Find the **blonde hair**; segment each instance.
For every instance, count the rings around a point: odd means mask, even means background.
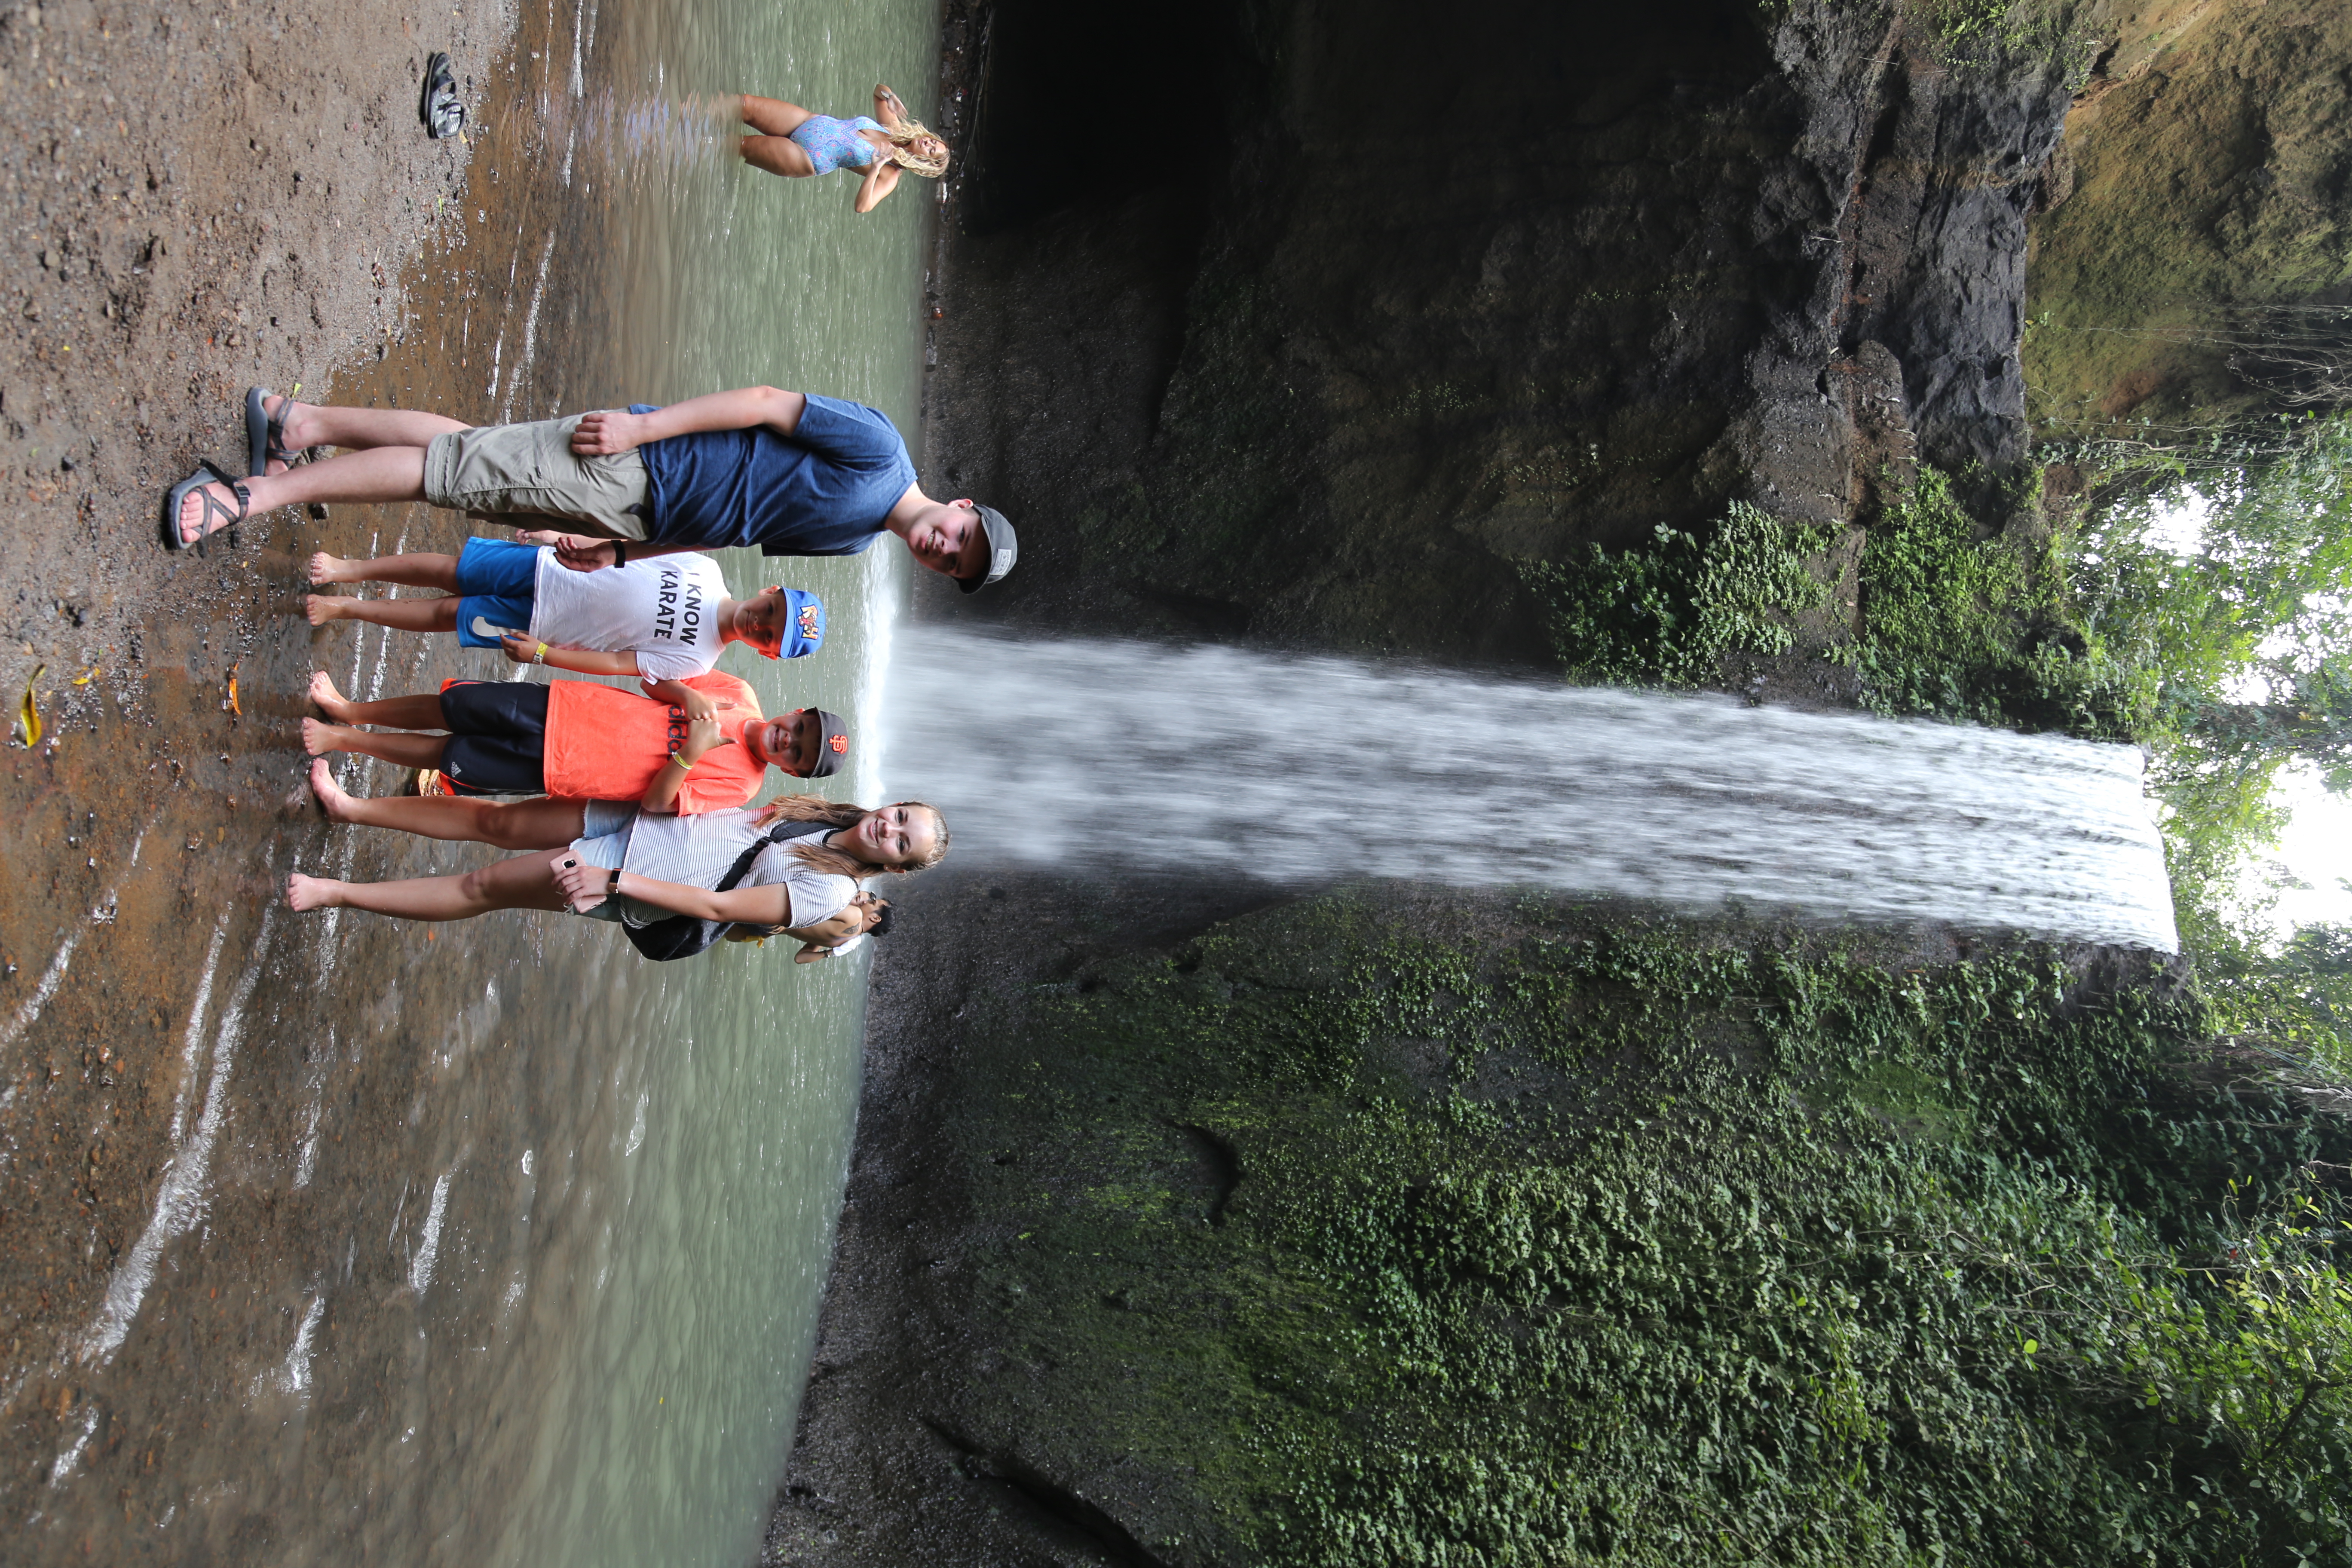
[[[890,159],[906,172],[928,178],[941,178],[947,171],[950,156],[944,141],[919,121],[902,118],[898,129],[885,128],[885,133],[895,148]],[[911,144],[917,140],[927,137],[938,142],[941,150],[936,159],[925,157],[913,152]]]
[[[902,874],[930,868],[945,858],[950,838],[942,814],[926,803],[909,800],[891,804],[929,812],[937,826],[932,849],[906,864],[883,868],[805,839],[790,841],[790,850],[807,864],[822,871],[845,876],[860,882],[885,872]],[[780,796],[761,808],[753,822],[761,828],[780,820],[822,821],[837,829],[852,826],[877,810],[848,803],[835,803],[808,794]]]

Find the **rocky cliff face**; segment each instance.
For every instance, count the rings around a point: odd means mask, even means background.
[[[2192,423],[2256,408],[2296,392],[2296,377],[2264,363],[2263,345],[2286,337],[2310,337],[2352,364],[2352,340],[2340,315],[2312,315],[2308,308],[2352,306],[2352,7],[2322,0],[2108,0],[2091,25],[2102,42],[2093,72],[2074,104],[2033,230],[2031,364],[2042,411],[2068,426],[2126,418]]]
[[[2025,221],[2068,100],[2068,60],[2050,50],[1959,50],[1882,5],[1797,4],[1775,23],[1745,0],[1504,6],[1474,27],[1432,27],[1416,7],[1318,4],[1193,12],[1173,35],[1108,39],[1148,52],[1089,62],[1049,0],[1009,0],[966,16],[978,73],[961,127],[972,167],[949,214],[971,223],[944,245],[928,418],[932,466],[953,489],[991,497],[1022,525],[1024,569],[992,608],[1029,622],[1265,638],[1480,661],[1539,658],[1542,640],[1519,564],[1708,521],[1737,498],[1804,521],[1849,521],[1887,459],[2006,468],[2023,456],[2020,349]],[[1020,65],[1021,38],[1062,39],[1045,68]],[[1069,114],[1076,83],[1108,113]],[[1192,90],[1154,73],[1153,47]]]

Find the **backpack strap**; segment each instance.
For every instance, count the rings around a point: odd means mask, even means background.
[[[776,824],[743,851],[716,885],[714,891],[732,890],[747,875],[759,856],[765,848],[800,837],[834,831],[835,825],[821,821],[789,821]]]

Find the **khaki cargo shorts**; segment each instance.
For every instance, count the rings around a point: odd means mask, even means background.
[[[649,496],[648,474],[639,451],[581,458],[570,450],[570,439],[581,416],[558,419],[470,428],[436,437],[426,447],[424,481],[425,498],[434,505],[528,526],[525,517],[539,517],[575,525],[580,531],[628,540],[646,538]]]

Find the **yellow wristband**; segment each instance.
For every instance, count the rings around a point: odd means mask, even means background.
[[[545,656],[549,649],[549,645],[543,642],[539,642],[537,647],[533,660],[535,664],[544,665],[545,661]]]
[[[693,763],[684,758],[681,752],[672,752],[669,755],[669,761],[679,766],[682,770],[690,772]]]

